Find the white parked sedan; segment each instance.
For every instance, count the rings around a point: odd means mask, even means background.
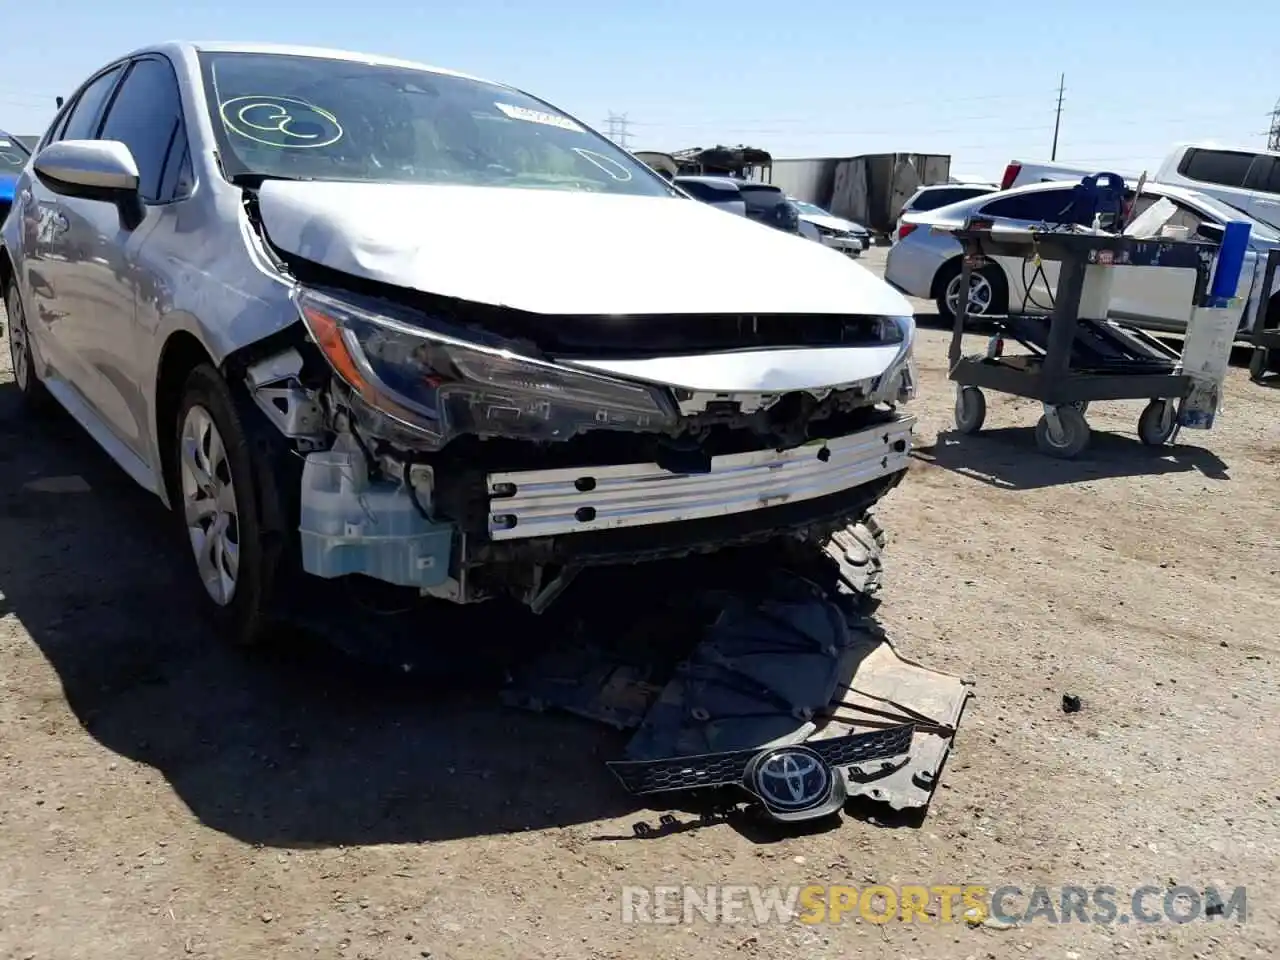
[[[858,256],[871,246],[871,234],[865,227],[852,221],[839,217],[816,205],[793,197],[787,197],[789,201],[798,211],[801,224],[809,226],[823,244],[851,256]]]
[[[1069,207],[1075,183],[1061,181],[1036,183],[955,203],[926,213],[907,215],[887,258],[885,278],[892,285],[910,296],[935,300],[940,316],[950,320],[959,302],[961,246],[950,234],[932,231],[932,227],[959,228],[970,216],[980,215],[1010,224],[1031,227],[1056,222]],[[1238,210],[1204,194],[1184,188],[1148,183],[1137,201],[1136,214],[1164,197],[1178,208],[1171,224],[1187,227],[1191,238],[1217,240],[1226,222],[1241,219],[1251,224],[1250,246],[1237,295],[1250,298],[1242,323],[1251,327],[1259,301],[1266,301],[1269,310],[1280,310],[1280,298],[1256,292],[1268,250],[1280,246],[1280,234]],[[1191,315],[1195,271],[1117,267],[1109,316],[1150,330],[1183,333]],[[1050,312],[1060,264],[1044,260],[1042,272],[1021,258],[995,257],[985,268],[970,275],[969,306],[970,315]]]

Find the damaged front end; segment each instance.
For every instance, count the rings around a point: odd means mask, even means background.
[[[328,273],[321,284],[308,275],[292,295],[308,341],[249,366],[244,377],[258,404],[304,458],[299,523],[302,569],[323,579],[358,574],[462,604],[506,595],[540,613],[584,567],[672,557],[773,540],[822,544],[859,519],[905,474],[914,420],[896,409],[915,392],[911,317],[749,317],[549,318],[496,307],[444,302],[395,288],[353,291]]]

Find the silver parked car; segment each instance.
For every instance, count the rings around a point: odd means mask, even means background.
[[[1000,188],[993,183],[953,181],[948,183],[927,185],[919,188],[905,201],[896,220],[890,242],[897,243],[905,217],[911,214],[925,213],[938,208],[996,192]]]
[[[259,636],[286,570],[330,578],[357,574],[458,603],[505,595],[540,610],[582,566],[674,556],[775,539],[825,551],[905,474],[912,420],[895,409],[914,392],[910,305],[882,281],[812,245],[690,201],[641,163],[557,108],[510,87],[398,60],[303,48],[175,42],[137,51],[98,70],[66,101],[23,173],[0,238],[0,271],[16,385],[33,408],[54,399],[140,484],[174,508],[215,622],[239,641]],[[671,252],[696,239],[697,257]]]
[[[935,300],[939,314],[949,321],[958,305],[962,247],[952,236],[931,227],[957,228],[974,214],[1025,227],[1057,223],[1072,204],[1073,182],[1060,181],[1035,183],[958,202],[926,213],[905,215],[898,240],[887,255],[885,280],[910,296]],[[1271,298],[1253,289],[1260,282],[1267,251],[1280,245],[1280,234],[1238,210],[1204,194],[1176,186],[1146,184],[1133,210],[1134,216],[1164,197],[1177,207],[1171,225],[1185,227],[1190,238],[1220,240],[1223,227],[1231,219],[1251,222],[1251,240],[1237,295],[1249,298],[1243,323],[1251,326],[1259,301],[1271,305]],[[1191,270],[1166,271],[1119,266],[1113,283],[1110,316],[1149,329],[1174,333],[1185,331],[1193,301],[1195,277]],[[969,311],[972,316],[1051,312],[1059,264],[1045,260],[1039,269],[1021,258],[995,257],[981,270],[970,274]]]
[[[832,214],[819,206],[793,197],[788,197],[789,202],[796,207],[802,224],[809,224],[815,229],[822,243],[850,256],[858,256],[871,246],[871,235],[869,230],[860,224]]]

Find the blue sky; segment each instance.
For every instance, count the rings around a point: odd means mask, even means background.
[[[1067,74],[1059,159],[1130,170],[1155,167],[1173,143],[1190,140],[1261,146],[1280,91],[1280,4],[1242,0],[1085,3],[1054,0],[993,5],[917,0],[895,3],[814,0],[793,5],[748,0],[718,5],[651,0],[613,5],[579,0],[470,0],[438,8],[427,0],[364,0],[339,4],[323,0],[223,0],[202,10],[159,0],[62,0],[54,4],[9,3],[3,17],[4,52],[0,59],[0,127],[19,134],[41,132],[52,115],[53,101],[102,63],[147,42],[179,38],[292,42],[384,53],[462,70],[521,86],[603,130],[608,113],[627,114],[633,150],[745,142],[781,156],[843,156],[890,150],[950,153],[953,172],[998,177],[1008,159],[1048,159],[1059,73]]]

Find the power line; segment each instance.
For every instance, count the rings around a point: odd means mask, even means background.
[[[1019,94],[999,94],[965,97],[940,97],[934,96],[901,100],[877,96],[874,104],[879,107],[898,108],[912,106],[938,107],[958,103],[967,103],[985,101],[1027,101],[1027,93]],[[719,118],[692,123],[683,121],[676,123],[647,120],[630,122],[636,126],[660,126],[666,128],[681,128],[709,126],[719,127],[767,124],[777,125],[796,124],[812,124],[813,118],[753,118],[749,120]],[[987,114],[981,120],[991,115]]]

